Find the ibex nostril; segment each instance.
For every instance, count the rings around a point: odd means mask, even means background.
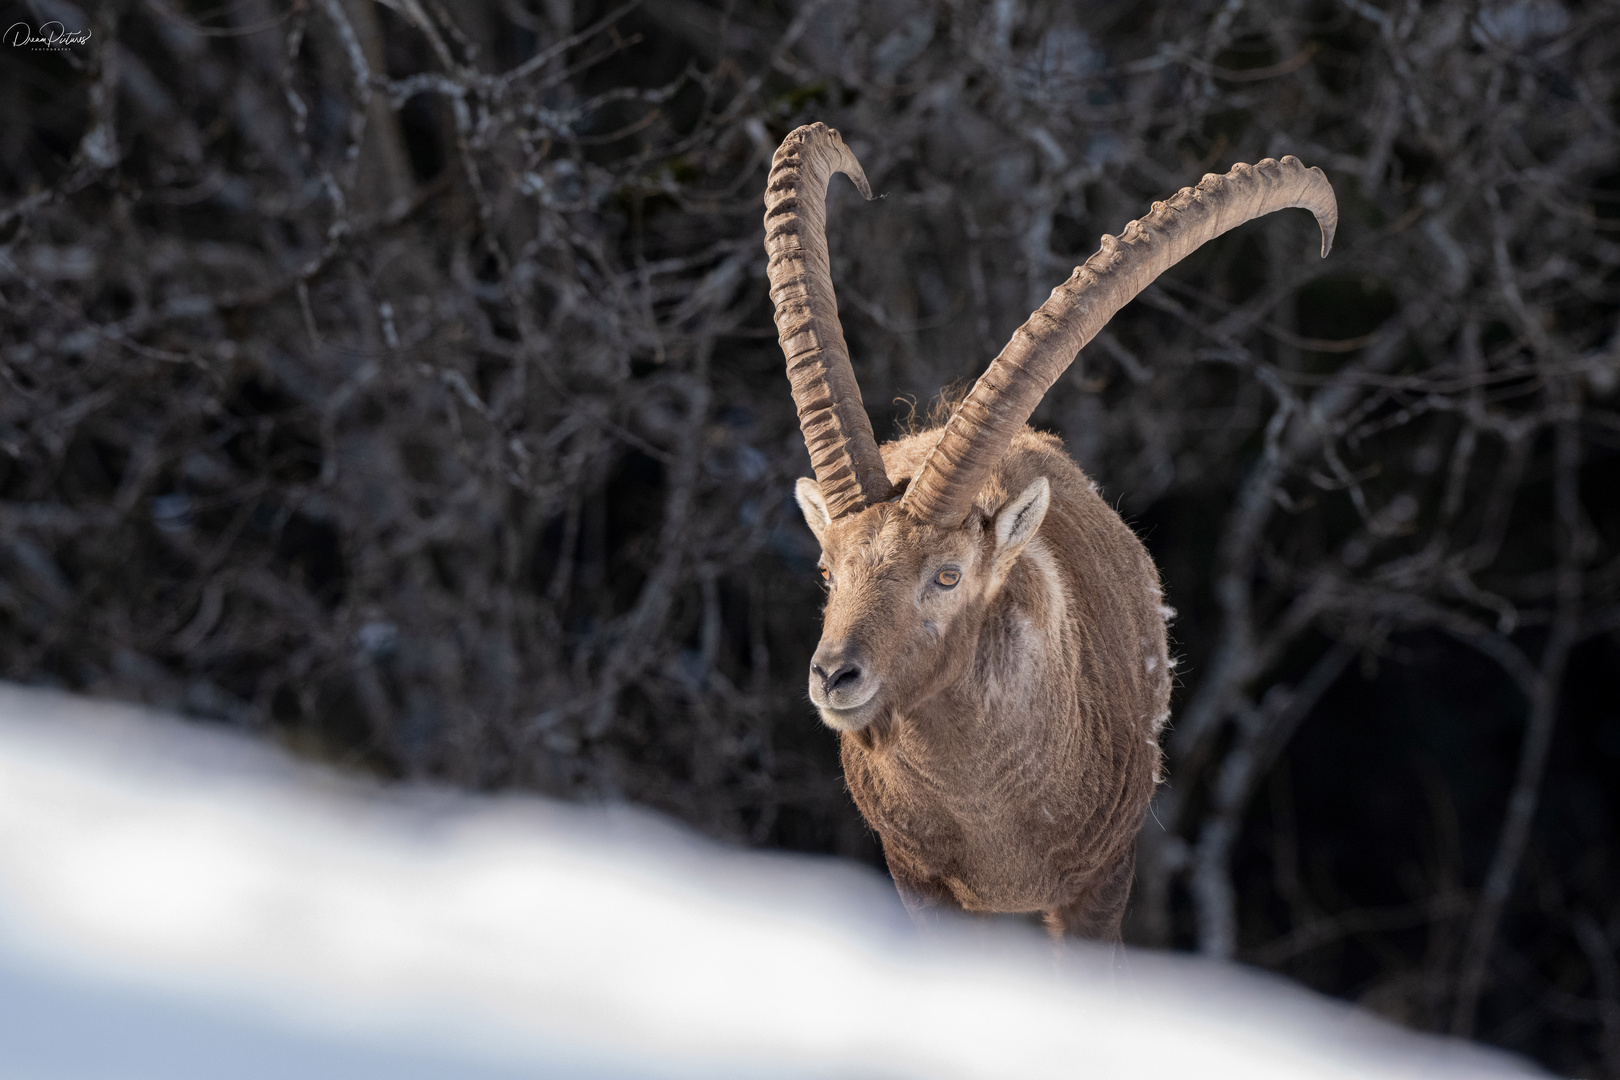
[[[864,678],[864,659],[859,648],[847,642],[838,641],[821,646],[812,658],[810,668],[812,680],[822,693],[847,695],[860,687]]]

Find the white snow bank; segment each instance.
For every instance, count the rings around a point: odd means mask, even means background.
[[[271,745],[136,709],[0,684],[0,1076],[22,1078],[229,1078],[804,1077],[1007,1077],[1478,1078],[1542,1075],[1517,1060],[1465,1044],[1418,1036],[1274,980],[1185,958],[1130,952],[1122,973],[1085,961],[1059,972],[1037,935],[994,926],[917,937],[881,876],[840,862],[728,851],[643,811],[579,808],[531,797],[472,797],[431,788],[381,788],[295,761]]]

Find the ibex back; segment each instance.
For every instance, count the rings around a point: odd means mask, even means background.
[[[810,696],[825,723],[841,732],[845,776],[858,807],[878,834],[898,889],[914,915],[941,905],[986,912],[1043,912],[1053,933],[1117,940],[1134,870],[1135,838],[1160,775],[1159,735],[1168,716],[1170,667],[1159,575],[1144,547],[1055,440],[1024,425],[1046,390],[1112,315],[1163,271],[1209,239],[1261,214],[1293,205],[1312,210],[1322,228],[1325,257],[1338,219],[1326,177],[1291,158],[1241,166],[1183,191],[1103,244],[1025,323],[943,426],[878,447],[860,398],[837,316],[825,243],[825,190],[833,172],[844,172],[871,198],[862,169],[836,131],[814,123],[791,132],[775,155],[766,197],[766,243],[776,320],[815,477],[798,481],[798,501],[822,548],[821,572],[829,587],[822,639],[810,665]]]

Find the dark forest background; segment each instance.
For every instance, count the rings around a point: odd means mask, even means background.
[[[1305,213],[1278,214],[1211,243],[1127,308],[1050,393],[1033,422],[1060,435],[1149,544],[1166,577],[1179,670],[1165,786],[1144,832],[1129,938],[1261,964],[1419,1028],[1473,1034],[1577,1075],[1620,1076],[1620,2],[1361,0],[988,0],[198,0],[10,4],[4,20],[91,30],[88,45],[0,46],[0,677],[147,702],[269,732],[300,751],[385,775],[651,804],[735,842],[882,861],[841,786],[834,740],[805,701],[804,669],[819,631],[816,549],[789,496],[807,466],[770,318],[759,220],[769,154],[792,126],[821,119],[841,129],[884,199],[864,205],[842,179],[831,188],[830,239],[845,329],[880,438],[985,365],[1021,320],[1110,232],[1205,172],[1288,152],[1326,170],[1344,220],[1327,261]]]

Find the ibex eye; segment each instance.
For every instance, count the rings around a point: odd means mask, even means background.
[[[824,566],[819,568],[820,574],[824,580],[829,581],[831,576],[829,568]]]
[[[935,578],[936,583],[945,588],[951,588],[957,585],[961,578],[961,574],[959,570],[952,568],[948,568],[940,571]]]

